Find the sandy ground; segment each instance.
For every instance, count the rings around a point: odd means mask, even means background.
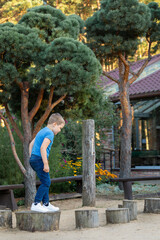
[[[106,197],[98,197],[96,201],[96,209],[98,209],[100,226],[98,228],[86,229],[78,230],[80,229],[75,229],[75,209],[80,209],[82,206],[82,200],[81,198],[69,200],[65,200],[52,202],[55,206],[59,206],[61,210],[60,227],[59,231],[42,232],[38,232],[30,233],[32,232],[21,231],[16,228],[16,222],[15,215],[13,212],[13,229],[0,228],[0,240],[72,240],[94,240],[101,239],[128,240],[160,240],[160,214],[149,214],[143,213],[144,205],[144,200],[136,200],[138,205],[138,219],[125,224],[106,224],[105,209],[111,207],[116,207],[120,204],[122,204],[122,200],[107,200]]]

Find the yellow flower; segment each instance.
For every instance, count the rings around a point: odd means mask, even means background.
[[[100,136],[99,133],[96,132],[96,139],[99,140],[100,140]]]

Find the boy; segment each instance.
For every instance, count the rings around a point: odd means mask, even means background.
[[[32,212],[33,211],[43,212],[52,211],[57,211],[60,209],[57,207],[55,207],[49,203],[49,189],[51,182],[50,180],[49,169],[48,159],[51,147],[53,143],[54,135],[57,135],[65,125],[65,122],[62,116],[58,113],[54,113],[49,118],[47,126],[39,131],[36,136],[32,141],[29,146],[30,160],[30,164],[33,169],[36,173],[42,184],[39,187],[36,194],[34,202],[31,207]],[[42,206],[41,204],[41,200],[43,204]]]

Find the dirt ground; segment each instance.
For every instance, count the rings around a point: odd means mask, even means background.
[[[30,233],[32,232],[21,231],[16,228],[16,224],[15,213],[13,213],[13,229],[0,228],[0,240],[63,240],[92,240],[103,239],[126,240],[160,240],[160,214],[149,214],[143,213],[144,205],[144,200],[136,200],[138,205],[138,219],[125,224],[106,224],[105,209],[112,207],[116,207],[120,204],[122,204],[122,200],[108,200],[106,197],[102,196],[96,199],[96,209],[98,209],[99,217],[99,222],[100,226],[97,228],[88,229],[84,229],[80,230],[75,228],[75,209],[79,209],[82,208],[82,200],[81,198],[65,200],[51,202],[56,206],[60,207],[61,212],[60,223],[60,227],[59,231],[42,232],[38,232]],[[20,208],[20,210],[24,208]]]

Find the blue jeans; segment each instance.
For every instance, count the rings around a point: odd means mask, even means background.
[[[38,189],[34,200],[36,203],[40,203],[42,201],[44,203],[49,203],[49,188],[51,184],[51,182],[49,173],[47,173],[43,171],[44,165],[41,157],[37,156],[32,154],[30,160],[30,164],[32,168],[37,174],[37,175],[41,182],[41,184]]]

